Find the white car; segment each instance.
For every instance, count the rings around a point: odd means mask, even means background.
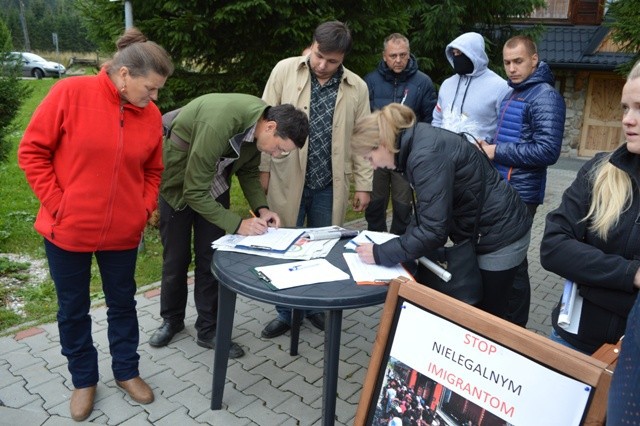
[[[34,77],[38,79],[45,77],[58,77],[66,73],[66,68],[62,65],[58,63],[49,61],[35,54],[27,52],[12,52],[8,55],[12,61],[22,64],[22,75],[25,77]]]

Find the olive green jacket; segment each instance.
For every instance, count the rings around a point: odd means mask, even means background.
[[[240,94],[207,94],[195,99],[182,108],[171,125],[171,132],[189,144],[186,149],[165,136],[163,147],[164,170],[159,194],[173,209],[180,210],[188,206],[209,221],[229,233],[235,233],[241,224],[242,218],[216,201],[210,193],[211,184],[217,172],[218,159],[237,156],[229,142],[231,138],[243,136],[261,117],[267,106],[265,102],[255,96]],[[232,165],[229,181],[234,173],[237,177],[245,196],[254,211],[267,206],[266,196],[260,185],[258,167],[260,160],[260,155],[255,142],[244,142],[241,147],[239,158]]]

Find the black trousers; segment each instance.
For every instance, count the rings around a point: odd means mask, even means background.
[[[517,269],[510,295],[508,312],[505,319],[517,325],[525,327],[528,321],[530,307],[531,291],[530,279],[528,269],[528,260],[526,256]],[[537,211],[538,204],[526,204],[532,219]]]
[[[208,221],[188,206],[181,210],[174,210],[161,196],[159,202],[160,220],[160,232],[163,249],[163,265],[161,287],[160,313],[163,319],[171,323],[177,323],[184,320],[188,294],[187,275],[192,259],[192,236],[193,234],[194,276],[194,301],[197,312],[195,327],[199,338],[205,340],[213,338],[216,328],[218,300],[218,283],[211,271],[213,252],[211,242],[225,235],[225,231]],[[225,208],[229,208],[230,195],[228,190],[217,199]]]

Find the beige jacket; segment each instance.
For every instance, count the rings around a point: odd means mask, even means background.
[[[352,155],[350,147],[350,138],[357,119],[370,113],[368,90],[364,80],[344,67],[342,81],[339,87],[333,119],[332,146],[333,203],[332,224],[343,225],[349,201],[350,180],[353,179],[356,191],[371,191],[373,171],[368,161]],[[295,227],[304,185],[307,161],[308,143],[303,148],[278,158],[273,158],[263,152],[259,171],[270,173],[267,200],[270,209],[278,213],[284,227]],[[266,85],[263,97],[267,104],[272,105],[290,103],[309,114],[311,86],[311,78],[306,56],[283,59],[275,66]]]

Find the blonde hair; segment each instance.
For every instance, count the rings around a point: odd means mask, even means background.
[[[397,137],[402,130],[413,126],[416,120],[416,116],[412,109],[403,105],[396,103],[392,103],[387,105],[381,109],[374,112],[357,120],[351,139],[351,148],[354,154],[359,156],[363,156],[380,146],[386,147],[390,152],[394,153],[398,152],[398,148],[396,144]]]
[[[590,220],[589,229],[597,234],[601,239],[606,240],[610,229],[618,223],[620,215],[631,207],[633,199],[632,182],[630,176],[625,172],[616,167],[609,162],[611,154],[603,157],[595,166],[591,174],[593,180],[592,199],[588,212],[583,220]],[[640,77],[640,60],[632,69],[627,78],[627,82]]]

